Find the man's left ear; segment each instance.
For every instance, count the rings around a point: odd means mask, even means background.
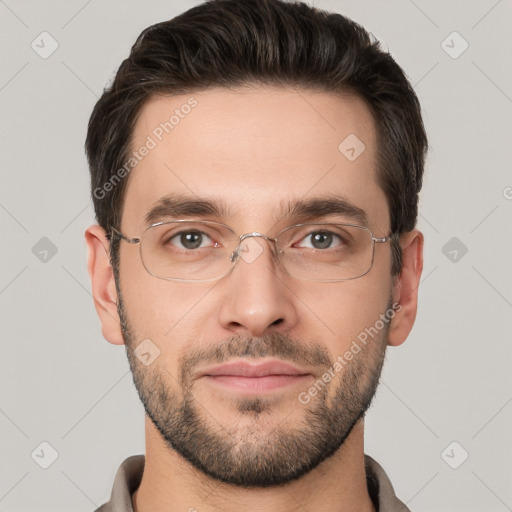
[[[422,233],[415,229],[402,235],[400,239],[400,244],[402,251],[402,270],[395,280],[395,284],[393,288],[392,298],[394,304],[399,304],[395,309],[395,315],[391,322],[388,339],[388,345],[393,346],[401,345],[405,341],[413,326],[416,316],[417,311],[418,289],[423,267],[423,244],[424,238]]]

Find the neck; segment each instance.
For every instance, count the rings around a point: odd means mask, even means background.
[[[332,456],[304,476],[281,486],[265,488],[243,488],[217,481],[199,471],[173,450],[169,449],[150,420],[146,416],[146,452],[144,472],[140,486],[132,497],[134,512],[176,512],[180,511],[201,512],[238,512],[242,510],[252,510],[256,512],[267,512],[279,510],[285,512],[299,512],[305,509],[326,512],[376,512],[368,493],[364,464],[363,419],[358,422],[340,449]]]

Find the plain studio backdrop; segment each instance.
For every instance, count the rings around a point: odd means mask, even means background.
[[[194,1],[87,0],[36,1],[0,0],[0,33],[2,56],[0,71],[1,169],[0,210],[2,257],[0,268],[1,336],[0,379],[0,510],[4,512],[89,512],[109,498],[115,472],[125,456],[144,452],[144,413],[133,385],[123,347],[114,346],[103,340],[90,291],[83,232],[94,220],[89,189],[89,176],[83,147],[89,115],[97,99],[141,31],[150,24],[169,19],[198,3]],[[348,15],[378,37],[407,73],[420,99],[431,146],[420,205],[419,227],[425,235],[425,267],[419,291],[419,310],[415,326],[404,346],[390,349],[377,397],[366,419],[366,451],[385,467],[399,497],[417,512],[465,511],[498,512],[512,509],[512,452],[511,319],[512,315],[511,252],[512,177],[511,173],[512,61],[511,1],[378,0],[315,0],[314,6]]]

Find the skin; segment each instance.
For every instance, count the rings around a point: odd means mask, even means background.
[[[348,403],[335,398],[344,383],[372,387],[359,370],[366,367],[378,375],[386,345],[397,346],[404,342],[413,326],[417,308],[417,292],[423,264],[423,236],[417,229],[402,235],[403,267],[398,280],[390,276],[391,244],[376,244],[373,269],[361,278],[339,283],[301,281],[288,276],[272,259],[271,245],[258,238],[264,252],[250,264],[240,260],[230,275],[212,283],[178,283],[155,278],[143,268],[137,246],[121,242],[119,291],[107,257],[109,243],[102,228],[96,225],[86,230],[93,295],[105,338],[114,345],[127,343],[129,350],[148,337],[160,349],[160,355],[150,367],[139,364],[132,354],[130,361],[139,393],[144,388],[150,397],[152,386],[163,385],[169,399],[158,404],[174,407],[185,398],[180,378],[184,362],[195,352],[205,357],[217,348],[232,356],[241,348],[266,339],[281,342],[266,345],[274,359],[287,360],[282,351],[297,342],[299,358],[317,347],[332,361],[345,352],[360,332],[373,325],[392,301],[402,305],[386,329],[350,362],[349,369],[336,373],[329,386],[306,406],[297,401],[298,394],[319,378],[326,369],[315,361],[302,364],[311,374],[307,385],[280,390],[267,395],[261,412],[244,413],[238,408],[243,398],[234,392],[219,391],[203,379],[195,379],[199,370],[212,365],[213,359],[202,359],[189,370],[191,398],[203,428],[219,433],[218,442],[231,440],[236,447],[250,446],[266,454],[265,440],[273,434],[294,435],[298,429],[314,438],[315,431],[304,426],[309,411],[323,403],[335,410],[345,410]],[[169,191],[224,201],[237,214],[231,218],[209,218],[229,225],[238,234],[258,231],[272,236],[291,223],[276,221],[281,201],[313,197],[340,196],[367,212],[368,226],[376,238],[387,235],[391,226],[386,198],[376,181],[376,135],[374,122],[366,105],[355,96],[337,96],[317,91],[258,86],[233,90],[211,89],[193,94],[199,105],[130,172],[120,230],[130,238],[143,234],[146,211]],[[141,485],[133,497],[134,511],[184,511],[281,510],[374,511],[366,486],[363,437],[364,419],[359,418],[337,451],[297,478],[278,486],[244,487],[209,476],[169,447],[152,420],[146,415],[146,465]],[[152,130],[189,99],[191,95],[156,97],[145,103],[134,130],[133,148],[141,147]],[[367,149],[352,163],[339,152],[338,145],[351,133],[363,141]],[[226,340],[240,340],[237,350],[227,353]],[[126,319],[122,328],[119,316],[120,291]]]

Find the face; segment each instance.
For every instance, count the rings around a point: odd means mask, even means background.
[[[219,480],[242,486],[267,486],[281,484],[304,475],[337,451],[365,412],[375,392],[383,361],[389,326],[389,315],[393,286],[390,243],[376,243],[373,268],[361,278],[340,282],[317,282],[297,279],[286,273],[275,256],[273,243],[261,238],[254,239],[263,250],[254,258],[239,259],[227,277],[211,282],[178,282],[159,279],[145,271],[137,245],[121,242],[117,290],[122,329],[134,381],[146,411],[165,442],[198,469]],[[255,231],[273,237],[287,226],[303,222],[341,222],[357,224],[350,209],[326,211],[311,209],[301,216],[291,215],[289,206],[297,202],[337,199],[366,216],[365,224],[377,238],[389,234],[390,222],[386,199],[376,180],[376,134],[372,117],[363,102],[352,96],[340,97],[319,92],[265,87],[233,90],[213,89],[188,95],[153,98],[144,107],[134,129],[133,150],[144,146],[150,136],[156,143],[131,172],[125,194],[121,231],[129,237],[139,237],[147,227],[147,212],[157,211],[151,222],[178,219],[208,220],[226,224],[238,235]],[[231,377],[212,371],[217,365],[237,362],[253,366],[268,362],[288,363],[297,371],[295,376]],[[347,157],[338,147],[347,137],[355,135],[364,145],[364,150],[356,159]],[[143,340],[149,340],[153,351],[148,365],[134,352]],[[181,115],[168,134],[161,126],[177,109]],[[188,210],[177,210],[173,198],[189,198]],[[209,201],[219,208],[205,209],[190,201]],[[183,108],[191,98],[197,103],[191,108]],[[170,201],[161,203],[163,196],[172,196]]]

